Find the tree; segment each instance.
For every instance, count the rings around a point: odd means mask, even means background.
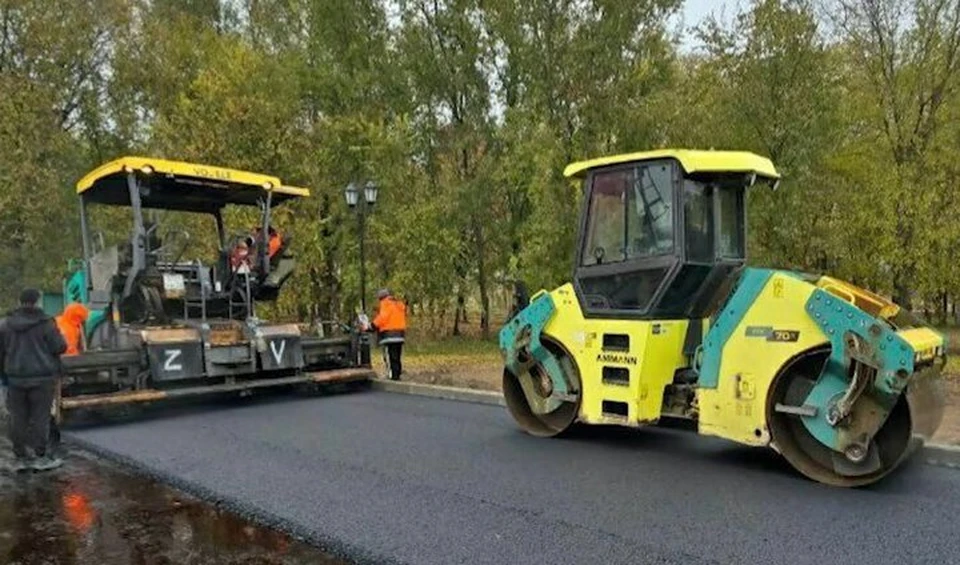
[[[436,189],[435,198],[449,199],[453,204],[449,219],[456,227],[458,241],[448,252],[453,255],[457,279],[457,309],[454,315],[454,334],[458,334],[469,280],[476,281],[481,303],[481,329],[486,335],[490,326],[490,290],[497,257],[502,255],[498,240],[501,201],[499,187],[491,182],[491,173],[496,167],[498,155],[490,114],[490,87],[485,69],[485,51],[482,22],[484,16],[475,0],[415,0],[401,3],[401,34],[400,49],[405,70],[410,78],[415,127],[419,132],[421,162],[430,185]]]
[[[514,273],[535,286],[555,286],[570,277],[579,209],[579,190],[560,174],[569,162],[610,152],[640,150],[662,143],[662,125],[650,106],[672,81],[674,51],[663,23],[680,8],[680,1],[652,0],[632,2],[553,0],[492,0],[485,4],[487,33],[493,64],[497,99],[504,115],[500,131],[506,152],[497,178],[506,191],[509,246]]]
[[[712,16],[697,32],[707,55],[699,69],[695,67],[698,81],[717,89],[718,109],[711,117],[721,120],[711,128],[719,137],[710,143],[710,147],[750,149],[771,158],[786,180],[778,193],[762,190],[751,193],[750,220],[751,249],[761,263],[827,270],[835,267],[835,242],[842,232],[838,230],[837,217],[831,211],[841,196],[826,179],[829,160],[837,150],[842,128],[838,113],[839,77],[834,71],[833,57],[820,31],[812,6],[804,0],[754,0],[748,9],[737,14],[728,28]],[[790,221],[784,221],[783,210],[788,210]]]
[[[896,206],[896,244],[893,267],[893,278],[897,301],[906,307],[910,306],[917,282],[917,273],[925,270],[924,258],[916,256],[935,235],[925,228],[938,203],[936,184],[931,184],[928,159],[931,144],[941,123],[943,107],[956,93],[960,76],[960,1],[950,0],[836,0],[834,21],[856,64],[850,69],[860,74],[876,107],[875,124],[883,132],[888,152],[896,171],[896,183],[892,198]]]
[[[75,217],[74,184],[96,153],[98,134],[104,127],[99,105],[108,81],[112,45],[129,17],[127,6],[119,0],[86,0],[64,4],[56,11],[41,3],[18,1],[0,3],[0,187],[0,228],[7,239],[0,253],[0,281],[10,290],[29,284],[56,289],[67,258],[77,254],[79,247],[76,229],[72,229],[54,245],[49,235],[63,232],[64,219]],[[5,300],[8,304],[17,293],[8,293]]]

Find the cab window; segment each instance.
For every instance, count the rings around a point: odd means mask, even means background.
[[[684,200],[684,225],[686,260],[690,262],[703,263],[712,263],[714,259],[714,225],[713,186],[708,184],[685,180],[683,192]]]
[[[741,259],[745,256],[744,241],[744,189],[742,177],[727,175],[706,179],[684,179],[683,186],[684,232],[686,261],[697,263],[713,263],[718,259]]]
[[[627,226],[626,242],[628,258],[641,258],[672,253],[674,240],[672,168],[667,163],[636,167],[632,172],[631,182],[628,193]]]
[[[623,245],[625,230],[624,206],[629,176],[628,170],[595,174],[590,194],[590,201],[588,214],[587,237],[585,241],[582,264],[587,265],[620,262],[625,259],[625,250]]]
[[[582,265],[608,264],[672,253],[674,248],[673,171],[669,164],[655,163],[614,171],[596,173],[593,177],[587,220],[587,235],[582,252]]]
[[[717,255],[721,258],[741,258],[745,257],[744,242],[744,227],[743,223],[744,213],[744,190],[742,185],[730,185],[722,188],[719,192],[719,237]]]

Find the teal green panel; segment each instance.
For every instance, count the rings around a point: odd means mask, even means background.
[[[556,359],[542,343],[541,338],[543,330],[553,316],[556,310],[552,297],[548,294],[544,294],[534,300],[503,327],[500,332],[499,339],[500,348],[504,355],[505,366],[515,374],[522,372],[521,368],[524,364],[519,357],[520,350],[517,346],[518,339],[524,331],[529,331],[529,344],[528,349],[531,355],[548,374],[553,384],[554,394],[565,395],[569,393],[564,373]]]
[[[808,395],[803,404],[817,407],[817,415],[812,417],[801,417],[807,430],[821,443],[832,449],[839,445],[838,430],[827,421],[828,406],[840,396],[846,388],[848,383],[842,366],[838,369],[834,367],[835,363],[830,359],[817,383]]]
[[[774,273],[773,270],[749,268],[744,270],[738,283],[731,296],[712,324],[703,342],[698,384],[702,388],[712,389],[717,387],[719,380],[719,372],[724,348],[748,310],[756,300]]]
[[[89,301],[85,269],[79,268],[70,275],[65,282],[64,289],[65,303],[76,302],[85,304]]]
[[[108,320],[108,310],[96,310],[90,312],[88,319],[84,325],[84,330],[88,338],[92,337],[94,331],[100,323]]]
[[[838,445],[838,435],[835,427],[831,426],[826,420],[831,405],[848,386],[849,361],[846,357],[845,335],[850,331],[864,340],[871,354],[871,364],[875,364],[879,369],[872,385],[864,394],[873,394],[883,405],[892,407],[898,397],[906,388],[913,373],[915,350],[889,326],[848,302],[820,289],[815,289],[806,305],[807,312],[828,338],[833,349],[820,377],[808,396],[804,404],[817,407],[817,415],[813,417],[803,417],[803,422],[810,433],[826,446],[833,448]]]

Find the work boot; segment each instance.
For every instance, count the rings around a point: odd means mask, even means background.
[[[63,463],[62,459],[56,457],[52,457],[48,455],[41,456],[34,461],[32,466],[33,470],[39,472],[52,470],[60,467]]]
[[[22,473],[32,470],[33,463],[37,456],[32,449],[23,447],[14,447],[12,461],[6,460],[4,466],[7,471],[15,473]]]
[[[14,461],[11,468],[14,473],[24,473],[32,470],[35,462],[35,458],[24,456],[17,456]]]

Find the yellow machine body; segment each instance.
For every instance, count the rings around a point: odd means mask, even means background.
[[[544,328],[544,334],[558,343],[570,354],[579,371],[582,393],[577,420],[584,423],[630,426],[634,427],[658,423],[662,416],[674,417],[686,415],[664,412],[665,391],[679,371],[691,368],[695,361],[683,353],[684,338],[690,325],[700,326],[704,335],[709,331],[709,320],[630,320],[590,319],[584,318],[571,283],[549,292],[557,308],[556,314]],[[696,390],[696,401],[691,407],[697,420],[699,433],[754,446],[767,446],[771,441],[767,409],[768,399],[773,381],[795,357],[829,343],[827,336],[805,312],[804,306],[813,290],[836,281],[825,276],[817,287],[784,274],[776,274],[749,310],[725,348],[717,388]],[[926,359],[933,359],[944,344],[941,334],[926,328],[902,330],[901,335]],[[798,341],[759,341],[746,335],[745,328],[755,326],[772,326],[798,332]],[[927,405],[926,424],[914,431],[927,439],[935,432],[942,417],[942,406]],[[604,334],[629,335],[629,348],[604,348]],[[626,410],[618,410],[612,403],[621,403]],[[617,374],[626,375],[626,379],[610,378]]]
[[[677,417],[694,423],[699,433],[747,445],[773,447],[806,477],[836,486],[859,486],[872,483],[887,475],[934,434],[942,419],[943,403],[940,375],[946,359],[944,337],[892,302],[872,292],[828,276],[745,267],[745,190],[762,178],[775,185],[779,177],[770,161],[746,152],[665,150],[602,158],[570,165],[565,174],[583,179],[586,204],[581,220],[580,243],[573,281],[551,291],[541,290],[518,308],[499,334],[505,363],[504,392],[508,409],[523,429],[536,436],[555,436],[577,422],[638,427]]]

